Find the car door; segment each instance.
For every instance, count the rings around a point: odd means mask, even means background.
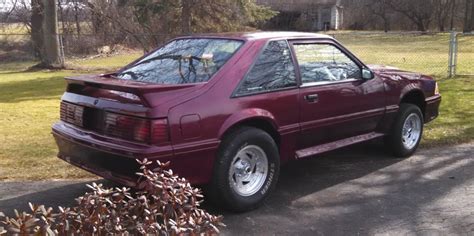
[[[378,78],[367,80],[362,78],[362,68],[366,67],[340,45],[330,40],[291,41],[293,52],[297,62],[297,69],[299,76],[299,106],[301,134],[299,140],[299,148],[305,148],[371,132],[375,130],[384,113],[384,88],[382,80]]]

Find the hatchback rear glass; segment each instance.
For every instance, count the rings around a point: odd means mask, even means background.
[[[207,82],[212,76],[216,72],[225,64],[240,47],[244,41],[225,39],[194,38],[192,39],[180,39],[174,40],[124,69],[117,74],[118,79],[139,81],[160,84],[181,84]]]

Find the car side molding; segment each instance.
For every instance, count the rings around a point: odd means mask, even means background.
[[[363,142],[380,137],[384,136],[384,134],[382,133],[373,132],[365,134],[356,136],[340,140],[324,144],[315,146],[308,148],[296,151],[296,159],[299,159],[308,157],[319,154],[338,149],[342,147],[347,146],[354,144]]]

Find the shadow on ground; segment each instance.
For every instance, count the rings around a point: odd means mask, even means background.
[[[33,101],[41,99],[59,99],[60,95],[64,92],[65,88],[65,84],[64,77],[60,76],[52,76],[50,77],[38,78],[30,80],[24,80],[8,82],[1,85],[0,90],[0,103],[12,103],[26,101]]]
[[[223,234],[268,235],[280,234],[315,235],[323,234],[337,235],[387,233],[399,234],[445,232],[463,234],[474,231],[474,204],[470,198],[474,193],[474,162],[472,158],[473,146],[469,145],[422,150],[411,159],[395,159],[385,154],[383,146],[375,142],[355,146],[314,158],[291,163],[283,167],[277,188],[269,200],[260,208],[249,213],[237,214],[222,211],[207,204],[203,207],[214,213],[224,215],[224,222],[228,225]],[[17,186],[13,183],[0,183],[0,211],[11,212],[13,208],[26,209],[28,202],[43,203],[49,206],[69,206],[73,204],[73,199],[86,191],[85,183],[69,182],[62,182],[57,186],[49,186],[44,182],[48,189],[36,191],[19,196],[6,192]],[[23,188],[28,192],[28,187],[22,184]]]
[[[394,159],[384,154],[381,145],[365,144],[300,162],[296,162],[284,168],[276,192],[263,207],[252,212],[241,214],[225,213],[226,233],[238,232],[256,235],[271,235],[275,234],[296,235],[341,235],[389,233],[394,235],[443,233],[464,234],[474,232],[474,204],[472,200],[474,193],[474,151],[472,146],[439,148],[421,151],[415,157],[408,159]]]

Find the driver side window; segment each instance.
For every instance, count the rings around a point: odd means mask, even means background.
[[[295,44],[294,47],[296,56],[299,63],[302,83],[303,84],[318,82],[324,82],[341,81],[349,79],[359,79],[361,76],[361,70],[358,65],[338,48],[330,44]]]

